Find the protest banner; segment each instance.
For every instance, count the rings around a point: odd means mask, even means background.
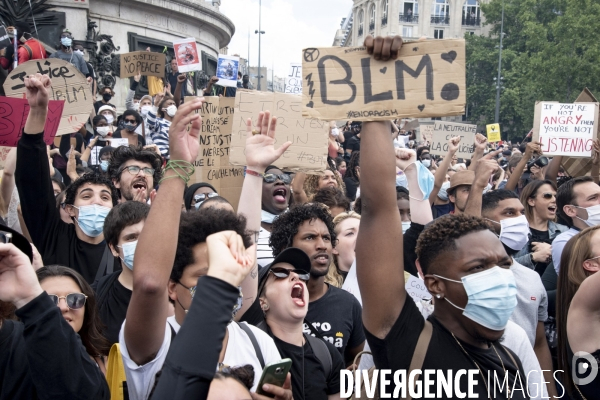
[[[188,38],[173,42],[176,61],[177,61],[178,69],[179,73],[185,72],[198,71],[202,70],[202,66],[199,53],[196,42],[194,38]]]
[[[302,116],[302,97],[297,95],[273,92],[245,91],[238,89],[235,101],[235,112],[230,161],[232,165],[245,166],[246,162],[244,153],[246,136],[246,122],[249,117],[253,120],[253,125],[256,126],[258,115],[261,111],[270,111],[272,116],[277,117],[276,148],[288,141],[292,142],[291,146],[277,162],[278,167],[287,171],[301,171],[309,173],[322,173],[327,166],[328,138],[328,123],[312,118],[306,118]]]
[[[541,142],[541,148],[543,153],[550,156],[591,157],[594,139],[598,128],[597,122],[598,118],[599,103],[579,103],[537,102],[535,107],[533,136],[533,140]]]
[[[285,78],[285,86],[284,93],[298,94],[302,94],[302,64],[298,63],[290,63],[290,69],[288,74]]]
[[[378,61],[368,54],[365,47],[346,48],[342,47],[318,48],[304,48],[302,69],[303,79],[303,115],[326,120],[350,119],[356,121],[388,120],[397,118],[414,117],[418,118],[447,116],[464,114],[466,99],[465,66],[465,41],[461,39],[448,39],[410,42],[404,42],[397,60]]]
[[[37,73],[49,76],[53,82],[49,92],[50,100],[64,100],[64,107],[59,125],[56,134],[57,136],[76,132],[86,123],[93,109],[93,98],[91,90],[86,78],[72,63],[56,58],[39,60],[32,60],[20,65],[9,74],[3,86],[6,96],[24,99],[26,92],[24,82],[25,77]]]
[[[120,78],[125,78],[137,75],[138,73],[145,76],[153,76],[163,78],[165,74],[166,55],[162,53],[143,51],[137,51],[120,55]]]
[[[431,143],[433,134],[434,124],[421,124],[420,123],[419,128],[421,139],[418,141],[422,143],[426,142]]]
[[[502,140],[501,137],[500,127],[498,123],[494,123],[496,124],[490,124],[486,125],[487,137],[489,143],[499,142]]]
[[[456,154],[457,158],[471,159],[474,151],[473,144],[474,146],[477,125],[466,124],[440,121],[435,121],[433,131],[430,149],[431,154],[438,155],[446,155],[448,151],[448,142],[450,138],[460,136],[461,140],[459,144],[459,149]]]
[[[244,168],[239,166],[233,166],[229,164],[232,133],[232,129],[234,121],[234,98],[229,97],[204,96],[205,101],[199,111],[202,118],[202,125],[199,138],[200,148],[197,159],[194,163],[195,173],[190,184],[204,182],[210,183],[222,197],[226,198],[233,206],[237,210],[244,177]],[[191,101],[197,97],[186,97],[185,101]]]
[[[218,85],[228,87],[237,87],[237,79],[239,64],[239,57],[220,54],[217,63],[217,67],[216,76],[219,78]]]
[[[16,147],[26,122],[30,109],[28,101],[24,99],[5,97],[0,97],[0,146]],[[60,123],[65,101],[59,100],[50,100],[48,107],[48,113],[44,128],[44,140],[47,145],[52,144]]]

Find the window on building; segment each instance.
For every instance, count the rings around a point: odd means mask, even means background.
[[[418,0],[406,0],[403,2],[402,13],[400,16],[401,21],[418,23],[418,18],[419,12],[418,5]]]
[[[412,37],[412,26],[404,26],[402,29],[402,36],[406,38]]]
[[[362,9],[361,9],[358,14],[358,36],[362,36],[363,35],[364,21],[364,13]]]
[[[387,25],[388,14],[389,0],[384,0],[382,3],[382,25]]]
[[[478,0],[465,0],[463,7],[462,25],[473,26],[480,26],[480,5]]]
[[[449,24],[449,4],[448,0],[433,0],[432,6],[431,23],[436,24]]]
[[[369,11],[369,30],[372,31],[375,29],[375,13],[376,15],[375,5],[373,4],[371,4]]]
[[[435,29],[434,32],[434,38],[437,39],[443,39],[444,37],[444,30],[442,29]]]

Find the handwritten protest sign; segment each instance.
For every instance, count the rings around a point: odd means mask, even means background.
[[[173,42],[175,55],[179,72],[185,72],[198,71],[202,70],[202,66],[199,53],[196,42],[194,38],[189,38]]]
[[[456,154],[457,158],[471,159],[472,155],[474,151],[473,146],[475,142],[475,138],[477,125],[464,124],[441,121],[435,121],[433,131],[430,149],[431,154],[438,155],[446,155],[448,151],[448,142],[450,138],[460,136],[461,140],[459,144],[459,149]]]
[[[232,133],[232,128],[234,121],[234,105],[235,99],[231,97],[224,97],[206,96],[202,107],[199,111],[202,118],[202,125],[199,139],[200,143],[199,155],[194,163],[195,175],[190,183],[206,182],[214,186],[220,196],[226,198],[237,210],[244,176],[244,168],[239,166],[233,166],[229,164]],[[195,99],[195,97],[185,97],[186,102]]]
[[[217,70],[216,75],[219,79],[218,83],[220,86],[233,87],[237,87],[237,79],[239,64],[239,57],[219,54],[217,65]]]
[[[0,146],[16,147],[27,119],[30,109],[27,99],[23,99],[4,97],[0,97]],[[44,142],[49,145],[52,144],[60,123],[65,101],[60,101],[50,100],[48,107],[48,115],[46,119],[44,130]]]
[[[578,103],[568,104],[552,102],[538,102],[535,107],[533,139],[541,142],[543,154],[548,155],[579,157],[591,157],[594,137],[598,127],[597,123],[598,119],[599,103]]]
[[[162,53],[143,51],[137,51],[120,55],[120,77],[125,78],[134,76],[140,73],[141,75],[148,76],[164,77],[165,73],[166,56]]]
[[[290,63],[290,69],[288,74],[285,78],[285,87],[284,92],[294,94],[302,94],[302,64],[298,63]]]
[[[251,117],[255,127],[259,111],[271,111],[272,115],[277,117],[277,125],[276,148],[288,141],[292,142],[291,146],[277,162],[277,167],[290,171],[301,171],[317,173],[324,171],[327,165],[328,133],[328,123],[316,119],[302,117],[302,98],[298,95],[270,92],[246,91],[238,89],[235,101],[235,113],[230,162],[234,165],[247,165],[244,153],[246,134],[246,120]]]
[[[405,42],[400,50],[398,59],[385,62],[376,60],[368,54],[365,47],[346,48],[340,47],[304,49],[302,69],[303,79],[303,115],[326,120],[352,119],[358,121],[386,120],[405,117],[425,118],[464,114],[466,99],[465,68],[465,41],[461,39],[448,39],[413,42]]]
[[[3,87],[8,97],[25,98],[25,92],[24,77],[38,73],[49,76],[53,82],[49,92],[50,100],[64,100],[64,107],[56,135],[70,134],[79,130],[87,121],[93,109],[93,97],[85,76],[77,70],[75,66],[63,60],[56,58],[33,60],[21,64],[8,75]]]
[[[486,125],[487,134],[488,142],[490,143],[499,142],[503,139],[501,139],[500,127],[498,123],[494,123],[496,124],[490,124]]]
[[[419,128],[421,137],[421,142],[426,142],[431,143],[433,134],[434,124],[420,124]]]

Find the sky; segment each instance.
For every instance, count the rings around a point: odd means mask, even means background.
[[[266,32],[261,37],[261,67],[274,68],[276,76],[284,77],[288,72],[291,63],[301,63],[301,49],[309,47],[323,47],[332,46],[336,31],[339,29],[342,18],[347,17],[353,5],[353,0],[262,0],[262,18],[261,29]],[[248,57],[248,35],[250,31],[250,66],[258,66],[258,35],[253,32],[259,29],[259,0],[221,0],[220,12],[232,20],[235,26],[235,33],[228,47],[228,55],[238,54],[244,58]]]

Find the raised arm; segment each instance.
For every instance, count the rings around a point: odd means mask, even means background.
[[[168,164],[173,168],[167,166],[158,192],[153,202],[143,230],[140,236],[136,250],[133,273],[133,292],[127,312],[124,335],[130,357],[135,362],[141,365],[153,359],[159,349],[164,338],[165,323],[168,316],[167,287],[172,267],[175,257],[181,212],[181,201],[185,187],[185,181],[178,175],[189,175],[190,170]],[[199,147],[199,133],[201,126],[201,116],[192,112],[202,107],[202,99],[196,99],[181,106],[176,113],[169,131],[169,144],[172,157],[170,163],[177,161],[191,163],[196,159]],[[185,130],[191,121],[192,127],[189,133]]]
[[[7,155],[5,162],[4,170],[0,184],[0,193],[2,197],[4,205],[3,209],[1,211],[3,215],[7,215],[10,202],[13,192],[15,188],[15,177],[14,177],[16,166],[16,148],[12,148]]]
[[[126,109],[129,110],[135,110],[135,106],[133,102],[136,90],[139,84],[139,82],[141,78],[141,74],[138,72],[139,73],[134,76],[134,79],[131,83],[130,88],[127,94],[125,101]]]
[[[482,205],[482,198],[483,192],[489,182],[490,178],[499,167],[497,162],[493,158],[503,150],[498,150],[489,153],[478,161],[476,162],[475,177],[467,201],[465,209],[465,214],[474,216],[481,217]]]
[[[471,163],[468,168],[470,170],[474,170],[476,163],[483,155],[488,143],[486,137],[481,134],[477,133],[475,137],[475,150],[473,155],[471,159]]]
[[[422,225],[426,225],[433,220],[432,211],[429,202],[424,200],[424,197],[418,184],[418,177],[416,165],[416,152],[413,150],[400,148],[395,149],[396,159],[396,166],[404,171],[408,182],[410,210],[411,216],[411,222]],[[430,198],[433,194],[433,191],[430,195]]]
[[[181,93],[182,95],[183,86],[185,83],[187,79],[187,75],[185,74],[181,74],[177,76],[177,82],[176,87],[174,93],[174,99],[177,106],[178,108],[180,104],[182,99]]]
[[[505,189],[508,190],[514,191],[519,181],[528,162],[533,154],[542,154],[541,149],[541,144],[537,142],[529,142],[526,146],[526,150],[524,155],[515,168],[507,182]]]
[[[556,185],[558,175],[562,161],[563,157],[561,156],[553,156],[552,160],[550,162],[547,167],[545,175],[545,179],[553,181]],[[595,140],[594,145],[595,146],[596,145],[596,141]],[[592,153],[593,157],[594,153]]]
[[[429,201],[430,205],[433,205],[435,199],[445,180],[448,168],[449,168],[453,157],[458,150],[458,146],[460,142],[460,136],[450,138],[448,145],[448,151],[441,164],[436,170],[435,174],[434,187],[429,197]]]
[[[362,127],[361,150],[361,184],[362,216],[356,247],[356,258],[357,276],[363,304],[363,322],[365,329],[377,337],[384,338],[387,334],[400,314],[406,298],[406,292],[404,288],[403,263],[402,228],[396,200],[395,179],[395,155],[391,135],[390,122],[365,122]],[[370,35],[365,41],[366,49],[378,60],[396,59],[402,43],[400,36],[373,39]]]
[[[99,136],[95,136],[90,142],[90,143],[85,149],[80,157],[81,161],[85,161],[87,164],[91,155],[91,151],[93,148],[97,143],[99,139]]]
[[[238,208],[238,214],[246,216],[247,222],[247,230],[258,234],[261,224],[261,210],[262,188],[263,181],[262,176],[268,166],[274,164],[290,146],[292,142],[286,142],[276,150],[274,147],[277,119],[268,112],[259,112],[257,127],[259,133],[253,135],[252,119],[247,119],[247,134],[245,150],[247,169],[243,185]],[[242,308],[237,312],[235,319],[239,320],[256,299],[258,286],[258,266],[256,265],[242,282],[242,292],[244,296]]]
[[[306,179],[306,173],[302,172],[297,172],[294,176],[291,186],[292,192],[293,194],[294,204],[304,204],[308,202],[308,198],[304,189],[304,183]]]

